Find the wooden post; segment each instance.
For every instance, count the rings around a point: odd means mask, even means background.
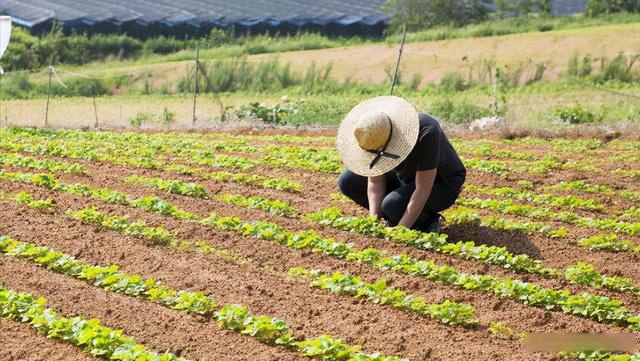
[[[48,79],[47,96],[46,106],[45,117],[45,127],[48,128],[48,115],[50,98],[51,88],[51,84],[53,68],[52,64],[50,64],[49,67]]]
[[[398,72],[402,54],[404,44],[407,31],[407,27],[405,23],[404,25],[403,32],[401,43],[397,60],[391,87],[390,95],[393,95],[396,84]]]
[[[196,55],[195,66],[194,87],[193,108],[192,126],[196,127],[195,126],[196,120],[196,103],[198,91],[198,82],[199,60],[199,43],[196,43]]]
[[[93,102],[95,118],[95,126],[93,126],[97,129],[99,127],[98,118],[97,108],[96,101],[96,97],[97,96],[93,95]]]

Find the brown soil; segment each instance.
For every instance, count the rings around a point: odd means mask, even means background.
[[[47,338],[43,335],[37,334],[34,328],[30,325],[0,317],[0,360],[12,360],[35,361],[47,360],[56,361],[89,361],[95,359],[87,353],[83,353],[80,349],[70,344],[60,342]]]
[[[413,360],[485,360],[504,359],[543,360],[556,359],[552,354],[527,354],[518,340],[504,340],[490,334],[486,326],[497,320],[520,332],[545,332],[556,331],[589,332],[622,331],[620,327],[613,327],[582,318],[530,307],[489,294],[461,290],[415,277],[395,274],[305,251],[296,250],[261,240],[215,230],[204,225],[176,220],[129,207],[108,204],[23,184],[0,181],[0,190],[11,194],[25,189],[38,198],[52,197],[58,204],[56,214],[47,214],[7,201],[0,202],[0,234],[51,247],[94,264],[117,264],[126,272],[157,279],[174,288],[205,292],[220,304],[237,303],[248,306],[252,312],[281,318],[289,323],[297,336],[310,338],[326,333],[352,344],[362,345],[364,351],[403,356]],[[287,201],[304,213],[335,205],[350,213],[365,214],[355,206],[329,200],[329,194],[337,192],[335,181],[338,175],[280,168],[262,167],[250,172],[270,176],[285,177],[303,183],[304,192],[296,194],[120,166],[83,162],[89,167],[88,175],[59,175],[62,180],[121,190],[133,196],[158,195],[187,210],[203,216],[215,211],[224,216],[238,216],[245,220],[269,220],[291,230],[315,229],[324,235],[345,242],[353,242],[356,248],[374,247],[392,254],[406,253],[418,259],[430,259],[465,271],[532,281],[545,286],[604,295],[622,300],[631,311],[640,312],[639,297],[568,284],[560,279],[546,279],[531,275],[517,275],[497,267],[397,245],[387,241],[324,227],[305,220],[271,216],[261,211],[231,206],[215,199],[217,193],[256,195]],[[64,314],[99,318],[109,327],[124,329],[125,333],[153,350],[171,350],[191,359],[258,360],[285,360],[302,358],[290,351],[262,344],[248,337],[220,329],[214,321],[177,312],[143,300],[111,293],[10,257],[0,256],[0,282],[13,289],[30,292],[49,299],[49,305]],[[305,283],[286,277],[287,269],[298,266],[321,269],[326,272],[340,270],[357,274],[370,281],[384,278],[394,285],[434,303],[449,299],[475,306],[481,326],[475,329],[448,326],[397,310],[311,288]],[[546,265],[560,268],[580,260],[594,264],[601,272],[628,276],[640,283],[638,259],[626,254],[593,253],[566,240],[553,240],[545,237],[462,225],[447,228],[450,239],[506,246],[514,253],[525,253],[542,260]],[[63,211],[91,205],[111,214],[119,214],[177,231],[180,237],[189,240],[201,240],[247,261],[243,263],[191,251],[159,246],[115,232],[83,224],[67,216]],[[162,193],[152,188],[124,183],[122,179],[131,174],[197,181],[205,186],[211,199],[198,199]],[[69,355],[84,356],[76,348],[46,340],[34,333],[20,333],[23,326],[0,319],[0,335],[26,335],[25,347],[15,347],[28,357],[14,352],[0,359],[40,359],[47,347],[71,348]],[[539,184],[580,177],[599,183],[624,185],[624,179],[613,177],[609,179],[563,171],[549,176],[522,176]],[[503,180],[491,175],[471,171],[467,182],[480,185],[513,185],[513,177]],[[605,204],[617,210],[629,208],[630,202],[616,198]],[[593,231],[569,226],[573,241]],[[557,222],[545,222],[557,227],[568,225]],[[13,345],[3,337],[2,344]]]

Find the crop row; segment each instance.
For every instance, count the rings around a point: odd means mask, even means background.
[[[476,224],[482,227],[488,227],[499,230],[512,231],[521,231],[527,233],[540,233],[550,238],[564,238],[568,237],[568,233],[565,228],[553,229],[549,226],[540,222],[520,222],[501,218],[494,216],[482,216],[474,210],[463,206],[458,206],[444,212],[444,214],[449,224]],[[640,252],[640,245],[636,247],[632,241],[623,239],[614,234],[599,234],[578,240],[577,244],[595,251],[618,252]]]
[[[44,200],[34,198],[31,194],[23,191],[16,194],[14,198],[15,201],[21,204],[27,205],[29,207],[37,209],[43,212],[52,212],[53,208],[55,204],[52,199],[48,199]],[[0,200],[4,197],[0,196]]]
[[[19,153],[0,153],[0,165],[15,167],[22,167],[41,170],[45,170],[49,172],[80,173],[86,173],[86,167],[82,166],[82,165],[45,159],[38,159],[33,157],[25,156]]]
[[[302,187],[299,183],[283,178],[269,178],[254,174],[232,173],[224,171],[214,172],[204,175],[204,178],[225,182],[230,182],[273,189],[282,191],[297,192],[301,192]]]
[[[138,360],[161,361],[185,361],[187,360],[170,353],[158,354],[147,349],[132,338],[124,336],[121,331],[102,326],[99,319],[87,319],[81,316],[69,318],[58,315],[55,311],[46,307],[46,299],[33,297],[30,293],[15,291],[0,285],[0,316],[21,322],[29,324],[46,337],[70,343],[85,350],[94,356],[112,360]]]
[[[310,286],[330,291],[340,295],[347,295],[357,298],[363,297],[376,304],[388,305],[401,310],[415,313],[421,316],[437,320],[442,323],[452,325],[463,325],[469,327],[475,326],[478,322],[475,318],[475,309],[471,306],[454,302],[447,300],[442,303],[434,304],[428,304],[423,297],[411,295],[398,288],[389,287],[384,279],[372,283],[363,281],[360,277],[349,274],[344,274],[340,272],[336,272],[330,275],[325,274],[318,270],[313,270],[297,267],[289,269],[288,274],[295,277],[301,277],[310,281]]]
[[[447,234],[426,233],[401,227],[386,227],[374,217],[366,218],[342,214],[338,208],[328,208],[305,216],[306,219],[334,228],[386,239],[404,245],[421,249],[434,251],[445,254],[454,255],[463,259],[479,260],[486,263],[498,265],[518,272],[539,274],[548,277],[555,277],[560,274],[556,269],[543,267],[539,260],[534,260],[523,254],[513,255],[504,247],[477,245],[473,242],[461,242],[453,243],[447,242]],[[565,271],[565,278],[571,282],[582,285],[608,289],[619,292],[630,292],[636,294],[640,293],[631,279],[617,276],[603,276],[592,266],[579,263],[575,265],[567,267]],[[232,203],[241,206],[247,206],[242,196],[231,196],[238,200]],[[263,202],[270,202],[267,198],[255,197],[250,198],[256,198]]]
[[[548,190],[573,191],[580,192],[581,194],[586,193],[601,194],[609,196],[617,195],[621,197],[636,201],[640,200],[640,192],[636,192],[631,190],[615,190],[608,186],[601,184],[595,184],[589,183],[583,180],[576,180],[572,181],[562,181],[555,184],[543,185],[539,188],[544,191]]]
[[[534,273],[549,276],[553,275],[558,271],[543,267],[540,261],[531,259],[527,254],[513,255],[505,247],[489,246],[482,244],[478,245],[473,242],[459,242],[455,243],[447,242],[447,234],[427,233],[402,227],[386,227],[374,217],[361,217],[345,215],[337,208],[330,208],[306,215],[307,219],[331,227],[375,237],[384,238],[403,245],[456,256],[463,259],[478,260],[483,262],[500,266],[507,269],[511,269],[517,272]]]
[[[584,217],[569,211],[556,212],[548,208],[534,207],[528,204],[517,203],[509,199],[505,200],[492,199],[470,198],[461,197],[457,199],[457,204],[468,207],[473,207],[497,211],[502,213],[547,220],[558,221],[575,225],[607,231],[613,231],[628,234],[626,235],[635,236],[640,234],[640,222],[628,222],[604,218],[595,219],[591,217]]]
[[[640,245],[636,246],[632,241],[619,238],[614,234],[606,234],[604,235],[597,235],[581,239],[578,241],[578,245],[589,248],[591,250],[596,251],[617,253],[618,252],[631,252],[640,253]]]
[[[18,152],[18,151],[51,156],[60,156],[73,159],[81,159],[120,165],[137,167],[147,169],[155,169],[168,170],[172,163],[158,158],[156,150],[151,148],[147,145],[130,145],[118,147],[114,146],[109,147],[104,144],[79,141],[68,139],[59,140],[54,138],[42,138],[36,137],[30,138],[22,137],[7,137],[0,140],[0,148]],[[245,158],[222,155],[216,155],[209,152],[199,152],[192,155],[191,163],[212,167],[226,167],[238,169],[245,169],[253,167],[253,162]]]
[[[504,247],[477,245],[471,242],[450,243],[446,241],[446,236],[409,230],[402,227],[384,228],[377,220],[344,215],[337,209],[327,209],[306,216],[310,220],[341,229],[358,232],[363,234],[386,238],[401,244],[458,256],[464,259],[478,260],[520,272],[538,273],[547,276],[553,276],[559,274],[556,270],[543,267],[538,260],[532,260],[526,255],[513,255]],[[86,196],[106,202],[127,205],[174,218],[196,220],[197,216],[179,209],[170,203],[157,197],[143,197],[132,200],[124,193],[103,188],[92,189],[77,183],[71,186],[60,182],[46,175],[27,175],[22,175],[22,181],[27,180],[32,184],[41,185],[46,184],[48,189],[64,191],[72,190],[72,194]],[[72,213],[74,217],[134,236],[142,238],[158,243],[184,248],[194,243],[178,239],[175,234],[161,227],[151,227],[142,222],[129,223],[127,217],[115,216],[108,217],[90,208]],[[222,195],[221,199],[229,197],[240,200],[234,204],[253,207],[273,212],[284,209],[286,214],[296,212],[285,203],[257,197],[253,200],[236,195]],[[25,192],[20,192],[14,200],[48,212],[53,205],[51,200],[37,200]],[[207,247],[200,242],[195,242],[199,250]],[[592,247],[596,247],[593,236],[589,241]],[[280,204],[283,208],[273,207]],[[260,207],[265,203],[268,207]]]
[[[390,256],[386,256],[382,251],[370,248],[360,251],[354,250],[352,245],[325,238],[313,231],[292,232],[282,228],[276,224],[262,221],[245,222],[237,217],[221,217],[213,212],[208,218],[201,220],[202,223],[224,231],[233,231],[246,236],[256,237],[297,249],[304,249],[332,256],[339,259],[364,263],[382,270],[391,270],[398,273],[418,276],[453,287],[476,291],[493,293],[502,298],[509,299],[528,305],[578,315],[599,321],[628,327],[633,330],[640,331],[640,317],[634,316],[623,308],[620,301],[585,293],[576,296],[565,290],[560,291],[547,288],[531,283],[509,279],[500,279],[494,276],[463,273],[450,266],[440,266],[431,261],[416,260],[405,254]]]
[[[296,193],[302,191],[302,187],[300,183],[283,178],[272,178],[254,174],[250,174],[239,172],[233,172],[223,171],[211,172],[181,164],[170,164],[163,169],[166,171],[174,172],[179,174],[195,176],[205,179],[210,179],[228,183],[228,182],[259,187],[267,189],[272,189]]]
[[[614,212],[603,205],[594,199],[584,199],[573,195],[561,196],[549,193],[535,193],[529,190],[518,189],[511,187],[501,187],[497,188],[476,186],[477,185],[468,185],[464,187],[466,192],[475,192],[520,201],[553,206],[559,208],[578,209],[595,212],[600,212],[604,211],[609,214],[614,214],[623,219],[635,220],[640,218],[640,207],[634,207],[621,211]],[[631,191],[627,191],[626,195],[631,197],[635,193]],[[554,186],[564,187],[565,183],[560,183]],[[532,188],[532,184],[526,186]]]
[[[580,209],[590,211],[601,211],[606,207],[593,199],[583,199],[573,195],[565,196],[560,196],[548,193],[537,193],[527,190],[521,190],[511,187],[501,187],[497,188],[476,186],[477,185],[465,185],[465,192],[475,192],[528,202],[572,209]]]
[[[495,216],[481,216],[476,210],[462,206],[456,206],[443,212],[448,224],[475,224],[479,226],[492,228],[497,230],[512,231],[518,231],[530,234],[538,233],[551,238],[564,238],[568,237],[568,231],[564,228],[555,229],[545,223],[539,222],[521,222],[507,219]]]
[[[135,175],[125,178],[125,182],[129,183],[145,185],[153,187],[165,192],[170,193],[187,196],[201,198],[207,198],[207,192],[203,186],[195,183],[184,182],[180,180],[167,180],[159,178],[144,177],[142,176]]]
[[[592,287],[597,287],[604,288],[620,292],[628,292],[640,296],[640,287],[634,284],[632,279],[625,277],[604,275],[597,271],[594,266],[579,261],[577,264],[570,266],[565,269],[565,278],[571,282],[576,284],[585,285]]]
[[[100,212],[93,208],[86,208],[71,213],[71,216],[88,224],[96,225],[138,238],[150,240],[157,243],[159,241],[148,237],[148,230],[152,230],[167,236],[160,241],[162,244],[179,242],[176,235],[162,227],[149,227],[142,221],[129,222],[127,217],[119,216],[108,216]],[[442,304],[430,305],[423,306],[430,306],[433,313],[431,317],[443,323],[453,325],[459,324],[472,325],[476,323],[473,319],[474,314],[474,310],[469,306],[449,301]],[[397,293],[402,291],[392,289],[388,291],[392,293]],[[132,233],[130,229],[136,225],[137,231]],[[376,282],[378,286],[384,284]],[[449,314],[449,317],[444,316]]]
[[[21,242],[5,237],[0,237],[0,252],[6,255],[29,260],[55,272],[80,279],[105,290],[129,296],[141,298],[177,311],[211,317],[217,320],[221,326],[256,339],[270,345],[281,345],[307,356],[313,356],[325,359],[338,359],[339,354],[347,359],[386,361],[400,361],[398,357],[384,357],[377,354],[369,355],[356,351],[357,347],[350,346],[326,335],[316,339],[304,339],[298,340],[293,336],[290,326],[284,321],[267,316],[255,316],[244,306],[233,304],[218,306],[213,299],[203,293],[171,289],[152,279],[144,279],[139,275],[131,275],[120,271],[118,265],[100,266],[84,263],[67,254],[30,243]],[[133,357],[122,360],[136,360],[143,359]]]
[[[37,174],[13,172],[7,172],[0,169],[0,179],[2,179],[24,183],[42,187],[49,190],[58,191],[74,195],[86,197],[113,204],[127,205],[163,215],[181,219],[196,219],[197,216],[189,212],[179,209],[170,203],[160,198],[152,196],[146,196],[138,198],[134,198],[122,192],[105,188],[93,188],[83,184],[69,184],[58,181],[54,175],[48,174]]]
[[[271,146],[260,149],[262,157],[255,161],[243,157],[215,154],[210,150],[224,151],[228,149],[224,146],[195,149],[184,146],[174,148],[165,144],[154,146],[143,143],[122,142],[111,145],[105,142],[69,138],[41,137],[30,134],[30,138],[15,136],[21,132],[9,133],[7,138],[0,143],[0,148],[52,155],[61,155],[65,157],[87,159],[124,165],[128,165],[151,169],[163,169],[167,162],[159,159],[159,154],[173,154],[179,156],[181,160],[202,166],[213,167],[227,167],[245,169],[253,167],[257,164],[282,166],[292,168],[302,168],[333,173],[340,171],[342,167],[337,153],[311,148]],[[258,150],[248,146],[238,145],[228,151],[244,151],[255,154]]]
[[[573,295],[566,291],[557,291],[534,284],[508,279],[500,279],[487,275],[477,275],[463,273],[450,266],[440,266],[431,261],[418,261],[406,255],[386,256],[382,251],[375,249],[368,249],[361,251],[353,250],[351,245],[325,238],[313,231],[307,231],[294,233],[286,230],[273,223],[259,221],[248,223],[234,217],[221,217],[214,213],[200,222],[212,226],[221,230],[234,231],[246,236],[258,237],[297,249],[307,249],[342,259],[365,263],[384,270],[391,270],[405,274],[417,275],[455,287],[485,292],[492,292],[503,298],[511,299],[529,305],[580,315],[600,321],[628,326],[633,329],[637,329],[639,320],[633,317],[621,305],[619,301],[589,294]]]
[[[173,147],[169,141],[150,146],[143,142],[135,143],[127,140],[109,144],[103,140],[97,142],[85,139],[83,134],[79,132],[79,137],[70,137],[67,131],[66,136],[60,139],[47,139],[52,145],[63,143],[70,148],[83,147],[92,146],[96,157],[108,151],[109,155],[130,158],[140,154],[144,154],[147,165],[159,168],[161,162],[156,159],[159,154],[175,154],[185,158],[194,163],[205,166],[218,166],[222,163],[231,166],[246,169],[256,164],[245,158],[224,156],[214,154],[209,150],[214,149],[220,151],[240,151],[252,153],[257,152],[254,147],[239,145],[234,146],[229,149],[223,146],[211,147],[204,145],[195,146],[193,142],[189,145],[181,144],[181,147]],[[339,172],[342,168],[337,152],[333,149],[325,149],[310,147],[291,147],[269,146],[261,149],[263,156],[259,163],[334,173]],[[564,165],[556,159],[552,158],[529,162],[520,169],[511,164],[474,158],[464,160],[466,165],[470,168],[505,176],[512,171],[526,170],[544,173],[552,169],[561,169]],[[242,151],[244,146],[247,151]],[[19,139],[24,143],[24,139]]]
[[[475,260],[496,265],[519,272],[540,274],[546,276],[552,276],[558,271],[543,267],[539,260],[533,260],[524,254],[513,255],[504,247],[478,245],[471,241],[454,243],[448,242],[446,234],[426,233],[401,227],[386,227],[373,217],[364,218],[342,214],[338,208],[329,208],[305,215],[306,219],[326,226],[359,233],[364,235],[385,238],[402,245],[428,250],[450,255],[469,260]],[[280,202],[261,197],[245,197],[237,195],[222,195],[219,199],[236,205],[267,210],[263,207],[255,206],[262,204],[269,204],[273,202]],[[294,209],[290,213],[295,214]]]
[[[262,210],[271,214],[289,217],[295,217],[298,212],[287,203],[282,201],[268,199],[263,197],[255,196],[245,197],[241,195],[233,194],[221,194],[217,196],[218,200],[238,206]]]

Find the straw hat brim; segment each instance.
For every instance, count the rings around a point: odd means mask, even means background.
[[[409,102],[402,98],[394,96],[382,96],[366,100],[360,103],[350,111],[342,122],[338,131],[337,142],[337,147],[342,160],[346,168],[359,175],[368,177],[381,175],[390,171],[406,159],[416,144],[419,131],[419,119],[417,111]],[[388,153],[399,155],[398,160],[383,156],[371,169],[370,165],[376,155],[361,148],[355,137],[354,132],[360,116],[372,111],[379,111],[386,114],[390,118],[392,125],[392,136],[386,149]]]

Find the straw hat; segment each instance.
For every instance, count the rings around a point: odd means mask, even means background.
[[[364,176],[376,176],[381,175],[391,170],[401,163],[409,154],[417,142],[419,130],[419,120],[417,111],[409,102],[399,97],[391,96],[380,96],[361,102],[350,111],[340,125],[337,138],[337,147],[343,162],[348,169],[357,174]]]

